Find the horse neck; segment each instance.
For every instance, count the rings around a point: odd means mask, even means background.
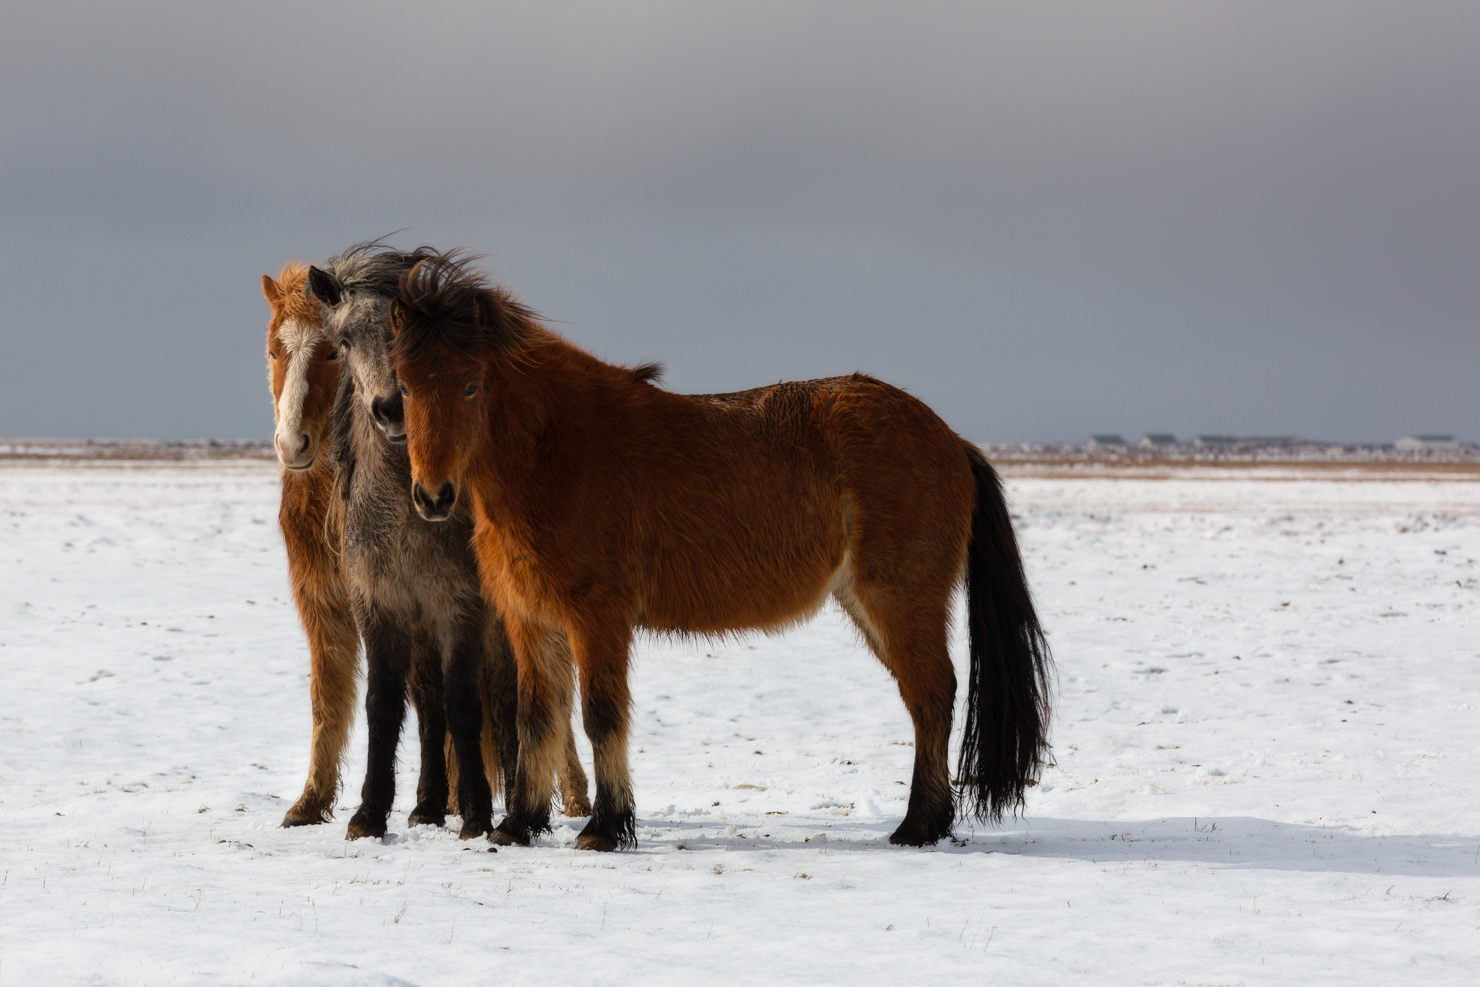
[[[280,515],[285,524],[297,518],[313,521],[321,520],[326,510],[326,503],[333,488],[334,478],[334,468],[328,461],[330,457],[321,455],[310,469],[303,471],[293,471],[279,465],[281,484]]]
[[[394,446],[386,441],[362,400],[354,396],[345,412],[348,419],[346,433],[349,454],[358,469],[372,477],[377,486],[389,486],[401,490],[409,489],[410,477],[409,460],[405,446]]]
[[[500,400],[489,403],[470,454],[470,473],[484,512],[493,515],[505,510],[521,514],[533,499],[540,499],[552,480],[551,469],[535,452],[539,447],[558,447],[561,465],[579,461],[598,424],[597,409],[608,406],[612,390],[635,386],[623,369],[604,362],[552,334],[528,349],[507,358],[496,358],[488,363],[490,389],[500,395]]]

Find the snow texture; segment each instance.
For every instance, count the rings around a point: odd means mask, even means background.
[[[407,829],[416,757],[403,746],[397,810],[386,842],[342,840],[363,770],[364,733],[355,734],[335,823],[286,831],[277,825],[303,783],[310,727],[305,646],[288,595],[271,466],[207,461],[173,466],[16,466],[0,470],[0,772],[0,984],[957,983],[1052,984],[1473,983],[1480,960],[1480,837],[1475,726],[1480,713],[1480,483],[1191,473],[1180,479],[1015,479],[1009,485],[1031,576],[1059,666],[1053,765],[1030,795],[1026,816],[997,829],[960,825],[959,842],[913,851],[885,843],[904,811],[913,735],[891,682],[832,610],[786,636],[707,643],[644,640],[635,656],[633,762],[639,814],[637,851],[602,855],[569,849],[581,822],[564,819],[538,847],[497,851],[431,827]]]

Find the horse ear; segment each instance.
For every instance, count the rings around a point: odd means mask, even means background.
[[[404,320],[405,312],[398,298],[391,301],[389,313],[389,321],[393,336],[401,331],[404,324]]]
[[[279,285],[268,275],[264,274],[262,277],[262,291],[265,298],[270,304],[275,306],[279,304],[282,296],[282,291]]]
[[[331,306],[339,305],[342,296],[340,284],[334,276],[314,266],[309,267],[308,290],[321,301]]]

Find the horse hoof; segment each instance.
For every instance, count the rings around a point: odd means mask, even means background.
[[[490,820],[465,822],[459,832],[459,839],[464,840],[469,840],[492,833],[493,828]]]
[[[325,807],[317,807],[300,802],[288,810],[281,824],[283,828],[291,828],[300,826],[324,824],[330,822],[332,818],[329,809]]]
[[[618,849],[618,841],[609,835],[602,833],[583,833],[577,836],[574,845],[577,850],[588,850],[602,852],[612,852]]]
[[[935,845],[942,837],[928,835],[922,830],[913,826],[901,825],[889,838],[889,843],[899,846],[923,847]]]
[[[358,812],[351,820],[347,828],[346,839],[351,840],[368,837],[379,839],[383,839],[386,833],[386,825],[384,821],[376,822],[365,818]]]
[[[519,833],[508,831],[501,826],[488,833],[488,841],[497,846],[531,846],[531,840],[527,833]]]
[[[408,825],[412,826],[423,825],[432,825],[438,827],[445,827],[445,815],[440,812],[418,808],[412,812],[408,818]]]

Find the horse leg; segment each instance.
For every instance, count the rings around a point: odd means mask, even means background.
[[[580,679],[583,723],[593,747],[596,782],[596,794],[591,817],[574,844],[577,849],[608,851],[635,846],[635,809],[627,753],[631,701],[628,680],[630,629],[622,628],[613,632],[572,635],[571,642]]]
[[[410,692],[417,715],[418,736],[420,744],[420,765],[417,790],[417,802],[408,819],[408,825],[424,825],[444,826],[449,784],[445,742],[448,730],[443,704],[443,675],[437,651],[429,640],[421,639],[414,641],[410,679]]]
[[[456,753],[452,737],[449,731],[443,738],[443,756],[447,781],[448,793],[446,803],[446,814],[456,814],[460,811],[457,799],[457,792],[459,783]]]
[[[485,635],[484,699],[485,715],[483,756],[491,790],[495,786],[501,788],[506,813],[513,806],[519,749],[518,718],[518,667],[513,649],[501,619],[491,617],[489,630]]]
[[[500,761],[489,760],[490,764],[499,763],[502,767],[506,806],[511,804],[515,765],[517,761],[517,670],[506,637],[501,636],[503,649],[508,656],[503,662],[491,657],[488,665],[490,677],[496,680],[488,689],[490,717],[495,724],[493,735],[496,741],[493,745]],[[591,815],[591,804],[587,794],[588,780],[580,761],[572,729],[566,729],[560,766],[557,772],[556,784],[565,816],[582,817]],[[570,662],[569,648],[561,641],[565,661]],[[568,705],[564,715],[568,721],[573,711]],[[500,684],[506,675],[507,686]],[[490,753],[485,746],[485,758]]]
[[[564,760],[558,780],[563,812],[568,817],[584,817],[592,814],[592,807],[587,794],[588,788],[588,780],[579,758],[574,739],[574,729],[566,731],[566,741],[564,751]]]
[[[593,813],[588,795],[588,780],[580,761],[574,738],[573,726],[565,731],[565,742],[563,750],[563,759],[557,775],[557,785],[560,795],[563,814],[570,817],[587,817]],[[567,641],[562,639],[561,644],[564,660],[568,663],[574,662]],[[574,712],[571,707],[565,711],[565,719],[569,722]]]
[[[353,618],[346,601],[323,594],[310,598],[308,593],[295,593],[301,619],[307,633],[310,651],[310,694],[313,718],[313,729],[309,772],[301,797],[286,813],[282,826],[287,827],[324,823],[331,819],[333,801],[338,789],[340,764],[354,718],[359,641]]]
[[[366,649],[367,665],[366,709],[368,738],[367,768],[362,791],[362,804],[349,823],[346,838],[383,837],[395,793],[395,757],[405,713],[410,644],[405,634],[383,615],[373,612],[362,623],[361,630]]]
[[[870,648],[894,677],[915,729],[915,758],[906,817],[889,839],[895,845],[928,846],[949,835],[955,816],[955,803],[950,783],[949,745],[956,681],[947,645],[946,608],[879,607],[870,594],[854,588],[837,592],[837,599],[859,627]]]
[[[471,627],[458,627],[459,632],[444,660],[443,675],[447,730],[451,734],[458,764],[458,803],[463,825],[458,836],[465,840],[484,835],[493,829],[491,793],[484,767],[482,741],[484,710],[481,692],[484,669],[483,629],[479,621]]]
[[[505,845],[528,845],[537,834],[549,828],[551,787],[569,725],[572,686],[570,664],[558,631],[506,618],[506,625],[518,667],[518,755],[513,792],[505,818],[489,837],[492,842]]]

